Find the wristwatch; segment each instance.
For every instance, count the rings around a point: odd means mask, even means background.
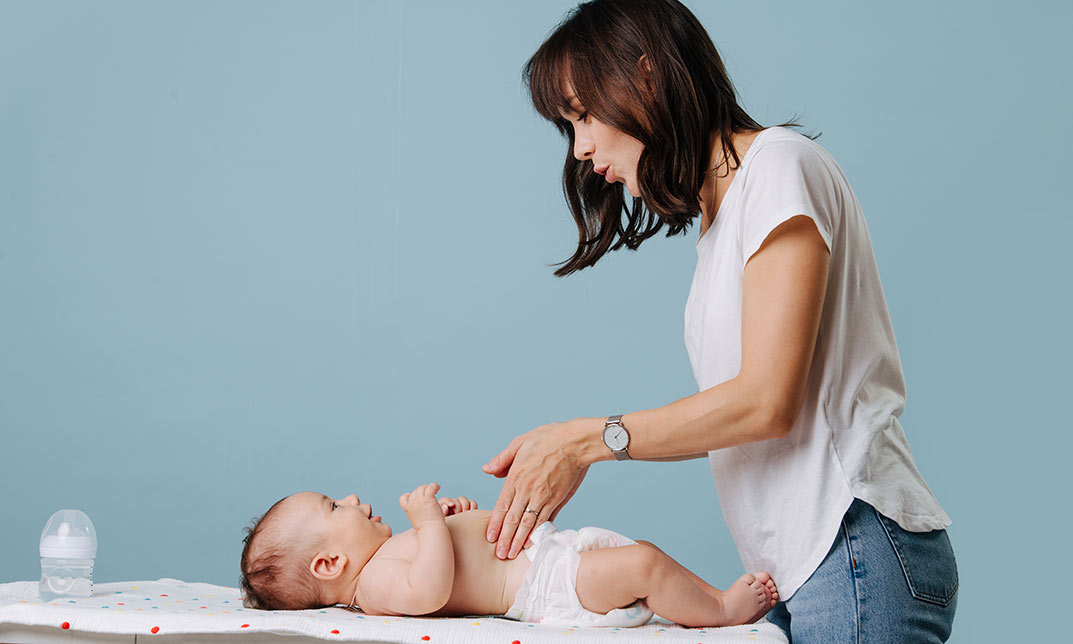
[[[627,450],[630,439],[629,433],[622,422],[622,414],[609,416],[606,421],[602,436],[605,444],[611,451],[617,460],[633,460]]]

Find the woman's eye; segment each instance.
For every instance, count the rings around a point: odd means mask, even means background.
[[[587,121],[589,116],[589,114],[586,110],[585,112],[580,113],[577,120],[580,121]]]

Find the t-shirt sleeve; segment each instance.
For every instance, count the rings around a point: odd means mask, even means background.
[[[775,142],[758,150],[751,162],[743,189],[742,252],[742,267],[748,262],[776,227],[795,216],[804,215],[813,220],[829,251],[839,207],[834,180],[829,169],[817,154],[798,142]]]

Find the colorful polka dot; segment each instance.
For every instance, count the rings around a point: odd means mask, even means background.
[[[336,635],[340,634],[340,631],[338,630],[333,630],[332,629],[331,634]]]
[[[431,639],[430,636],[426,635],[421,637],[421,640],[425,641],[429,641]]]
[[[241,628],[247,628],[251,625],[247,624],[243,624],[242,623]]]
[[[158,626],[155,626],[151,628],[150,631],[152,634],[157,634],[159,631],[160,630]]]
[[[65,630],[69,629],[71,627],[70,626],[69,622],[63,622],[60,627]]]

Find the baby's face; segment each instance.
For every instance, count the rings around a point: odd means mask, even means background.
[[[303,492],[291,496],[287,505],[289,520],[302,529],[320,535],[325,549],[346,555],[352,560],[365,560],[392,535],[391,527],[381,521],[381,517],[372,515],[371,506],[362,502],[353,494],[337,500],[322,494],[313,492]]]

